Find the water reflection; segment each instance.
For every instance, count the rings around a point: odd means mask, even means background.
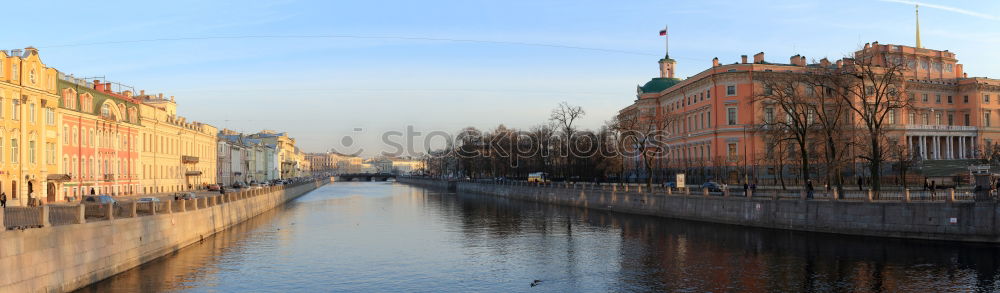
[[[997,291],[998,250],[995,246],[929,242],[782,231],[617,214],[467,194],[449,194],[397,184],[373,183],[338,183],[324,187],[277,210],[269,212],[172,255],[86,288],[82,292],[231,291],[309,292],[322,291],[403,291],[413,292],[470,291],[566,291],[801,292]],[[537,288],[528,286],[534,279],[543,280]]]

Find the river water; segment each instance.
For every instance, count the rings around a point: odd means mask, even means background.
[[[610,213],[469,194],[457,194],[386,182],[340,182],[324,186],[287,204],[177,252],[83,289],[79,292],[599,292],[620,291],[729,292],[887,292],[998,291],[999,246],[917,241],[771,230]]]

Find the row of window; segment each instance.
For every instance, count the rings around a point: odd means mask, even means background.
[[[711,144],[706,144],[702,145],[683,147],[679,149],[671,149],[671,156],[673,160],[708,160],[712,158],[711,151]],[[731,161],[738,159],[738,147],[736,142],[731,142],[726,144],[726,160]]]
[[[20,99],[10,99],[10,111],[12,120],[21,120],[22,105]],[[55,125],[55,112],[53,108],[41,107],[44,117],[46,125]],[[37,118],[37,112],[38,108],[34,102],[28,103],[28,122],[35,123]],[[0,97],[0,118],[4,118],[6,105],[7,103],[3,102],[4,98]]]
[[[95,161],[94,157],[84,158],[79,158],[75,156],[71,158],[67,156],[62,160],[63,170],[70,174],[78,174],[79,178],[90,179],[97,179],[106,174],[118,174],[127,178],[135,173],[134,166],[134,159],[105,158],[103,159],[99,158]]]
[[[13,138],[9,139],[10,153],[9,159],[11,164],[19,164],[21,155],[20,142],[18,138]],[[56,163],[56,155],[57,155],[55,143],[45,142],[43,151],[44,151],[45,164],[52,165]],[[27,147],[28,164],[36,164],[37,162],[36,140],[29,140]],[[5,156],[4,140],[0,137],[0,163],[4,162]]]

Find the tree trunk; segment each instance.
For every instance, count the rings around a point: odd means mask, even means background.
[[[877,135],[878,131],[872,131],[870,140],[871,146],[870,174],[871,178],[871,188],[874,193],[878,194],[880,190],[880,167],[882,161],[880,147],[879,149],[878,137]]]

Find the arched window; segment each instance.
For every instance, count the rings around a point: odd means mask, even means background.
[[[110,108],[108,104],[104,104],[101,108],[101,116],[106,118],[110,118],[111,116]]]

